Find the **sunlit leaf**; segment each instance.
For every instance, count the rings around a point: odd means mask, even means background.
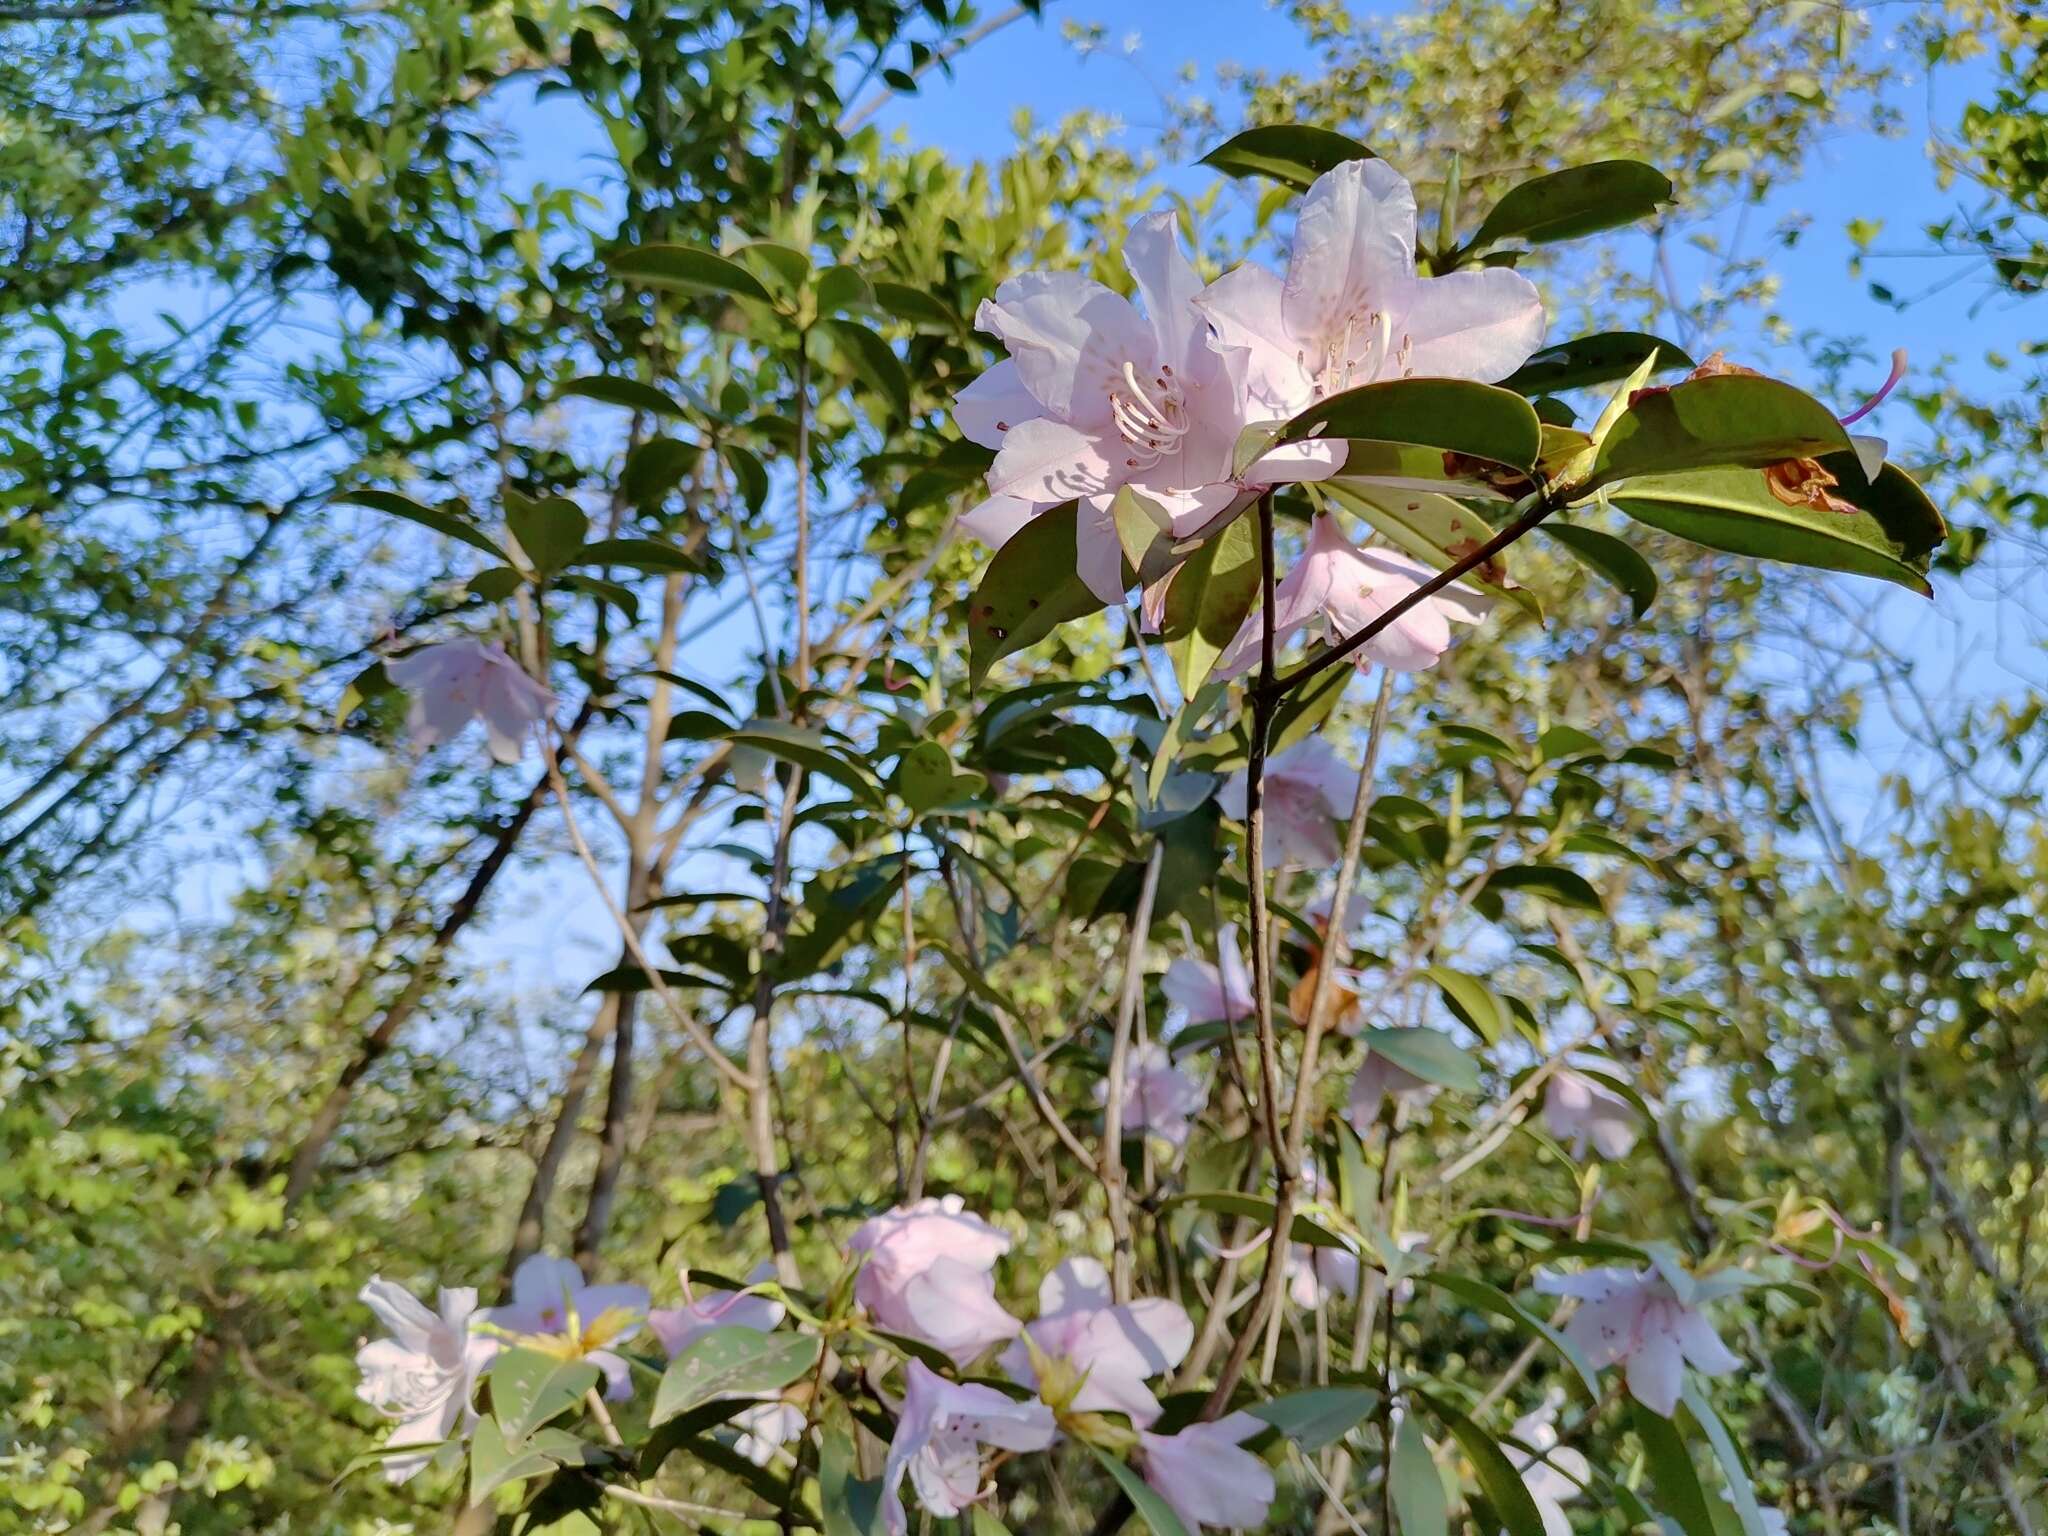
[[[1573,167],[1532,179],[1513,188],[1487,214],[1469,247],[1476,250],[1510,239],[1541,243],[1574,239],[1651,217],[1660,205],[1673,199],[1674,188],[1669,178],[1649,165],[1629,160],[1609,160]]]
[[[1235,177],[1266,176],[1298,190],[1306,190],[1320,175],[1345,161],[1376,158],[1372,150],[1340,133],[1308,124],[1260,126],[1240,133],[1203,156],[1198,163]]]

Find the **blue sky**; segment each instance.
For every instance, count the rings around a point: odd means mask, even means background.
[[[1293,25],[1256,0],[1091,0],[1049,4],[1046,19],[1017,21],[955,62],[951,78],[933,72],[918,95],[893,99],[876,118],[887,130],[967,156],[995,158],[1014,146],[1016,113],[1027,109],[1041,124],[1082,109],[1118,117],[1132,149],[1147,149],[1164,122],[1159,89],[1204,91],[1222,102],[1226,122],[1234,115],[1214,76],[1222,62],[1277,69],[1312,62]],[[1971,314],[1983,291],[1968,281],[1900,313],[1876,301],[1848,272],[1850,219],[1884,217],[1886,244],[1912,245],[1922,225],[1955,209],[1958,196],[1939,187],[1925,149],[1931,125],[1945,124],[1979,81],[1974,73],[1951,71],[1930,91],[1902,55],[1895,95],[1908,120],[1895,138],[1846,129],[1821,144],[1803,178],[1780,187],[1746,222],[1752,242],[1789,215],[1805,218],[1808,231],[1796,246],[1770,253],[1783,285],[1780,309],[1795,329],[1864,337],[1875,359],[1902,345],[1923,363],[1948,353],[1965,362],[1965,378],[1983,375],[1968,365],[2010,320],[1994,309]],[[1994,609],[1950,584],[1938,605],[1849,577],[1828,585],[1860,619],[1909,636],[1936,693],[1995,691],[2011,684],[2012,671],[1982,664],[1992,648],[2011,646]],[[567,988],[610,964],[617,940],[596,902],[572,898],[580,873],[553,869],[519,875],[521,891],[485,943],[522,983]],[[553,104],[522,111],[512,128],[535,173],[553,181],[573,178],[581,144],[602,155],[589,126],[569,119],[570,108]],[[1835,789],[1855,807],[1876,802],[1880,775],[1908,759],[1908,743],[1877,725]],[[727,676],[759,645],[744,608],[692,647],[698,676]],[[1737,355],[1798,377],[1804,358],[1753,333],[1722,338]],[[1916,290],[1946,269],[1918,260],[1871,273],[1902,291]],[[1066,20],[1102,24],[1106,50],[1081,58],[1061,34]],[[2037,677],[2032,635],[2021,635],[2007,665]],[[1904,409],[1893,406],[1868,426],[1908,432]],[[1194,187],[1210,172],[1168,166],[1167,180]],[[1709,270],[1705,257],[1689,270],[1680,251],[1681,287]],[[1883,378],[1884,364],[1872,363],[1869,385]],[[1767,651],[1758,661],[1766,671],[1780,665]],[[1179,79],[1186,64],[1197,72],[1192,86]],[[1782,662],[1789,687],[1796,662]]]

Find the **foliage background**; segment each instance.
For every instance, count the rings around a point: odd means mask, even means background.
[[[1136,210],[1181,198],[1213,259],[1239,255],[1269,208],[1185,164],[1243,121],[1313,120],[1368,140],[1430,192],[1459,154],[1467,219],[1504,185],[1555,161],[1636,155],[1671,172],[1682,197],[1656,229],[1538,269],[1562,335],[1635,324],[1859,398],[1895,336],[1834,335],[1840,308],[1786,305],[1786,272],[1868,285],[1899,329],[1938,334],[1883,425],[1960,525],[1936,605],[1647,540],[1663,589],[1643,620],[1553,547],[1529,552],[1549,620],[1492,624],[1400,699],[1381,781],[1419,813],[1375,829],[1369,894],[1389,976],[1437,961],[1484,973],[1557,1039],[1606,1026],[1665,1125],[1601,1191],[1603,1224],[1709,1251],[1803,1191],[1886,1233],[1918,1269],[1897,1300],[1827,1278],[1827,1305],[1759,1308],[1741,1348],[1766,1367],[1721,1399],[1797,1531],[2038,1530],[2048,1463],[2043,1326],[2043,718],[2034,591],[2042,524],[2040,23],[1996,7],[1441,3],[1373,17],[1322,4],[1221,8],[1237,58],[1199,78],[1154,79],[1123,62],[1120,26],[851,0],[798,6],[178,3],[0,0],[0,357],[9,405],[0,435],[0,1490],[0,1531],[441,1529],[447,1490],[336,1477],[375,1427],[351,1394],[367,1273],[485,1284],[541,1240],[616,1275],[744,1266],[764,1248],[743,1117],[664,1015],[582,994],[619,957],[533,769],[406,753],[394,699],[337,710],[375,644],[473,610],[470,552],[340,499],[366,483],[495,500],[500,476],[536,494],[563,489],[703,554],[700,572],[640,584],[640,622],[573,614],[562,696],[657,663],[709,682],[738,717],[775,712],[762,637],[794,668],[792,614],[816,637],[817,708],[859,740],[928,727],[972,763],[959,603],[982,556],[941,536],[972,485],[918,479],[951,395],[990,355],[958,324],[897,316],[903,378],[821,348],[808,563],[793,550],[790,377],[774,350],[734,344],[708,305],[652,312],[608,283],[600,259],[615,240],[795,238],[966,315],[1003,275],[1033,264],[1094,266]],[[800,1254],[824,1270],[850,1223],[918,1178],[995,1211],[1022,1238],[1013,1302],[1054,1253],[1094,1241],[1089,1184],[1065,1172],[999,1059],[963,1048],[947,1119],[930,1127],[900,1087],[906,1049],[922,1083],[944,1032],[886,1025],[848,989],[945,1021],[963,986],[939,949],[978,943],[1036,1045],[1094,1036],[1121,952],[1120,923],[1087,923],[1064,857],[1111,872],[1129,850],[1068,807],[989,832],[992,871],[928,859],[911,927],[880,911],[817,993],[783,998],[775,1025]],[[689,739],[646,755],[643,712],[594,717],[583,750],[628,798],[655,785],[674,844],[581,786],[577,812],[622,893],[757,891],[770,832],[748,774]],[[958,44],[963,83],[1046,55],[1090,108],[969,156],[944,135],[895,135]],[[1515,1272],[1514,1230],[1461,1211],[1575,1209],[1582,1194],[1555,1153],[1519,1140],[1410,1213],[1472,1266]],[[1925,217],[1858,183],[1842,228],[1776,200],[1816,164],[1910,123],[1942,182]],[[714,456],[620,472],[661,423],[563,392],[599,373],[692,393],[771,472],[756,480]],[[1615,920],[1517,899],[1493,916],[1458,895],[1498,851],[1472,832],[1513,807],[1528,844],[1579,854]],[[1554,724],[1669,753],[1676,767],[1522,770],[1443,734],[1449,724],[1528,744]],[[1113,617],[1019,658],[997,688],[1071,676],[1142,689]],[[1515,1347],[1428,1301],[1402,1322],[1439,1371],[1493,1380]],[[761,932],[753,896],[663,912],[703,957]],[[1418,1166],[1465,1149],[1483,1105],[1440,1105],[1410,1136]],[[1102,1492],[1080,1472],[1037,1495],[1046,1529],[1083,1529]],[[846,853],[811,823],[793,846],[814,909]],[[737,987],[703,1017],[742,1050],[756,1010]],[[993,903],[1038,938],[1009,947],[960,919]],[[1086,736],[1069,737],[1073,793],[1104,795]],[[1079,708],[1069,718],[1117,753],[1129,719]],[[641,677],[634,695],[665,716],[692,703]],[[1174,920],[1155,929],[1154,971],[1190,941]],[[1314,1501],[1296,1487],[1277,1528],[1313,1528]],[[1435,995],[1409,982],[1385,1006],[1422,1018]],[[1337,721],[1355,733],[1371,700],[1356,686]],[[576,157],[536,149],[572,120]],[[904,669],[865,690],[871,656]]]

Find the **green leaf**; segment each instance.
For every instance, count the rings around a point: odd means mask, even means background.
[[[1354,513],[1402,551],[1442,571],[1490,539],[1497,530],[1470,506],[1446,495],[1334,478],[1317,487],[1339,506]],[[1536,594],[1514,582],[1509,565],[1510,552],[1506,551],[1462,577],[1460,581],[1489,595],[1509,601],[1533,617],[1541,618],[1543,608]]]
[[[854,1460],[852,1444],[846,1435],[837,1431],[824,1432],[820,1446],[818,1479],[821,1512],[826,1536],[874,1536],[881,1527],[881,1481],[862,1481],[853,1475]]]
[[[757,455],[750,450],[737,444],[722,443],[718,451],[732,472],[743,499],[752,511],[759,512],[765,502],[770,486],[767,470]]]
[[[935,741],[922,741],[902,755],[895,773],[895,789],[916,816],[939,806],[974,798],[987,787],[986,777],[978,772],[956,770],[947,748]]]
[[[561,388],[559,396],[585,398],[659,416],[681,418],[688,414],[687,407],[648,384],[635,380],[598,376],[577,378]]]
[[[1542,449],[1542,425],[1526,398],[1497,386],[1450,379],[1414,378],[1375,382],[1331,396],[1297,415],[1277,434],[1276,443],[1338,438],[1414,444],[1528,470],[1534,468]]]
[[[1639,620],[1647,613],[1658,591],[1658,577],[1647,559],[1622,539],[1594,528],[1552,521],[1542,526],[1541,532],[1568,549],[1579,561],[1618,589],[1630,600],[1633,619]]]
[[[1091,1445],[1090,1450],[1118,1484],[1153,1536],[1190,1536],[1185,1527],[1164,1499],[1159,1496],[1141,1476],[1121,1459]]]
[[[1545,865],[1514,865],[1495,870],[1488,882],[1488,889],[1496,891],[1506,890],[1543,897],[1562,906],[1604,914],[1605,908],[1595,888],[1582,876],[1567,868]]]
[[[882,802],[881,790],[865,769],[841,754],[823,733],[775,721],[760,720],[725,731],[723,738],[740,745],[753,746],[777,758],[800,765],[848,788],[861,803],[879,809]]]
[[[1511,1015],[1508,1006],[1499,993],[1481,978],[1443,966],[1432,966],[1424,974],[1436,985],[1451,1013],[1491,1044],[1497,1044],[1511,1025]]]
[[[695,573],[702,568],[698,558],[678,548],[648,538],[609,538],[597,540],[583,546],[572,562],[576,565],[623,565],[652,574]]]
[[[1261,568],[1255,518],[1239,517],[1193,553],[1178,569],[1166,594],[1162,634],[1184,697],[1192,697],[1204,686],[1223,648],[1232,640],[1260,598]]]
[[[539,1428],[577,1403],[601,1379],[598,1367],[580,1359],[561,1359],[521,1347],[503,1349],[490,1364],[487,1375],[491,1396],[492,1414],[503,1428],[507,1442],[526,1440]]]
[[[1181,1192],[1161,1202],[1161,1209],[1190,1205],[1219,1214],[1245,1218],[1270,1229],[1277,1208],[1273,1198],[1238,1191],[1217,1190]],[[1352,1243],[1301,1212],[1293,1217],[1289,1240],[1311,1246],[1354,1251]]]
[[[490,537],[464,517],[442,509],[430,508],[394,492],[379,490],[358,490],[336,499],[342,503],[359,505],[400,517],[486,552],[501,562],[506,554]]]
[[[344,688],[337,702],[332,721],[338,729],[355,710],[370,699],[393,691],[397,687],[386,672],[383,660],[379,659],[356,674]]]
[[[754,241],[736,247],[729,254],[734,257],[748,257],[757,270],[764,270],[792,295],[802,292],[809,282],[811,271],[810,259],[806,253],[790,246],[770,241]]]
[[[685,480],[696,466],[701,452],[697,445],[672,438],[654,436],[628,453],[621,475],[620,486],[627,498],[637,507],[647,510],[657,507],[663,498]]]
[[[904,366],[888,343],[876,332],[855,320],[827,319],[819,322],[817,328],[830,338],[853,373],[886,400],[895,419],[907,418],[910,408],[910,381]]]
[[[1060,624],[1099,611],[1104,605],[1082,582],[1076,568],[1076,506],[1067,505],[1039,514],[1008,540],[988,563],[969,603],[970,681],[977,687],[996,661],[1047,637]]]
[[[774,960],[775,975],[782,982],[804,978],[829,965],[861,930],[871,925],[890,902],[903,872],[900,852],[852,864],[836,864],[822,870],[804,886],[798,910],[798,920]]]
[[[1402,1536],[1448,1536],[1447,1502],[1442,1481],[1414,1413],[1408,1413],[1395,1432],[1389,1475],[1392,1498]]]
[[[498,566],[488,568],[469,579],[465,589],[485,602],[501,602],[517,591],[525,579],[517,570],[509,566]]]
[[[700,295],[727,295],[768,303],[772,297],[758,278],[744,267],[724,257],[697,248],[671,244],[656,244],[623,249],[613,254],[609,264],[612,274],[629,282],[660,289]]]
[[[1478,250],[1512,238],[1535,244],[1573,239],[1651,217],[1660,205],[1672,201],[1675,190],[1669,178],[1649,165],[1629,160],[1609,160],[1570,168],[1533,179],[1509,190],[1487,215],[1467,249]]]
[[[819,272],[813,287],[816,310],[821,315],[829,315],[848,310],[865,310],[874,307],[873,293],[865,277],[857,268],[844,265],[832,265]]]
[[[638,598],[632,590],[616,582],[580,574],[568,574],[559,578],[557,585],[563,590],[586,595],[618,608],[629,624],[638,623],[639,611]]]
[[[1460,1093],[1475,1093],[1480,1087],[1479,1066],[1468,1053],[1439,1031],[1420,1027],[1369,1028],[1359,1037],[1366,1048],[1414,1076]]]
[[[560,496],[536,500],[508,491],[506,497],[506,524],[536,571],[547,576],[571,564],[580,550],[589,527],[588,516],[574,502]]]
[[[1826,405],[1781,380],[1726,373],[1638,391],[1601,439],[1588,488],[1638,476],[1667,475],[1688,471],[1760,468],[1790,460],[1854,450],[1843,427]]]
[[[1589,1398],[1597,1401],[1600,1395],[1598,1376],[1582,1352],[1546,1320],[1523,1306],[1504,1291],[1478,1279],[1442,1271],[1426,1271],[1419,1277],[1422,1281],[1447,1292],[1470,1305],[1511,1322],[1548,1342],[1572,1367],[1586,1388]]]
[[[1768,1536],[1765,1520],[1754,1490],[1749,1469],[1738,1446],[1705,1393],[1689,1374],[1681,1381],[1681,1400],[1706,1437],[1721,1468],[1726,1488],[1728,1503],[1732,1506],[1744,1536]]]
[[[1377,1392],[1366,1388],[1338,1386],[1299,1391],[1262,1403],[1248,1406],[1246,1411],[1276,1428],[1304,1452],[1312,1454],[1339,1439],[1377,1407],[1381,1398]]]
[[[1540,349],[1502,383],[1503,387],[1531,397],[1621,380],[1654,355],[1654,372],[1691,369],[1695,362],[1680,348],[1655,336],[1637,332],[1600,332]]]
[[[1842,481],[1839,493],[1859,506],[1855,513],[1789,505],[1774,495],[1761,474],[1739,469],[1631,479],[1610,492],[1615,504],[1635,520],[1713,549],[1791,564],[1876,577],[1931,596],[1927,575],[1933,553],[1946,537],[1945,524],[1919,487],[1897,466],[1886,464],[1875,482],[1854,486],[1849,476],[1859,473],[1837,457],[1819,461]]]
[[[479,1505],[496,1489],[551,1472],[556,1463],[525,1440],[507,1438],[495,1417],[485,1417],[478,1422],[469,1447],[469,1505]]]
[[[1542,1515],[1513,1462],[1492,1437],[1466,1417],[1433,1396],[1417,1393],[1436,1415],[1449,1428],[1472,1463],[1478,1484],[1510,1536],[1546,1536]]]
[[[1631,1399],[1632,1420],[1645,1455],[1660,1512],[1672,1519],[1687,1536],[1716,1536],[1713,1513],[1695,1466],[1674,1423]]]
[[[877,304],[886,314],[915,328],[945,334],[962,330],[962,317],[942,301],[924,289],[901,283],[877,280],[871,286]]]
[[[765,1333],[746,1327],[716,1327],[698,1338],[672,1360],[662,1375],[649,1423],[657,1426],[698,1405],[725,1396],[757,1397],[779,1391],[805,1374],[817,1362],[821,1345],[817,1336],[790,1332]]]
[[[1199,163],[1235,177],[1265,176],[1298,190],[1306,190],[1319,176],[1345,161],[1376,158],[1372,150],[1340,133],[1306,124],[1260,126],[1241,132],[1202,157]]]

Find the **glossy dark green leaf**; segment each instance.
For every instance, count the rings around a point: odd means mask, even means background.
[[[564,568],[575,559],[589,528],[588,516],[574,502],[559,496],[536,500],[508,491],[506,495],[506,520],[508,528],[535,570],[545,576]]]
[[[1717,1536],[1713,1512],[1695,1466],[1674,1422],[1631,1400],[1631,1420],[1644,1451],[1659,1513],[1676,1523],[1685,1536]]]
[[[877,304],[885,313],[917,329],[946,334],[962,330],[962,317],[941,300],[925,290],[905,284],[878,280],[872,284],[872,291]]]
[[[525,580],[521,573],[509,566],[495,566],[478,573],[467,581],[465,589],[485,602],[501,602],[518,590]]]
[[[1312,439],[1357,439],[1417,445],[1479,459],[1525,471],[1535,467],[1542,449],[1542,425],[1526,398],[1497,386],[1452,379],[1414,378],[1376,382],[1334,395],[1299,413],[1282,428],[1274,441],[1285,444]]]
[[[1845,430],[1826,405],[1779,379],[1725,373],[1684,381],[1668,387],[1639,390],[1601,441],[1588,488],[1641,476],[1664,476],[1688,471],[1761,468],[1785,461],[1853,450]]]
[[[1640,522],[1707,547],[1761,559],[1875,577],[1929,596],[1932,590],[1926,578],[1933,554],[1946,537],[1945,524],[1919,487],[1898,466],[1885,464],[1876,481],[1855,485],[1852,468],[1839,457],[1821,459],[1822,467],[1840,471],[1839,493],[1858,506],[1854,512],[1789,504],[1773,493],[1763,475],[1751,470],[1726,470],[1630,479],[1611,492],[1614,504]]]
[[[1090,1450],[1117,1483],[1153,1536],[1190,1536],[1185,1527],[1164,1499],[1154,1491],[1141,1475],[1119,1458],[1091,1445]]]
[[[496,1490],[552,1471],[556,1465],[548,1456],[524,1440],[507,1438],[498,1422],[492,1416],[479,1420],[469,1446],[468,1503],[473,1506],[481,1503]]]
[[[995,661],[1043,640],[1060,624],[1097,611],[1104,606],[1079,578],[1076,563],[1076,508],[1071,504],[1037,515],[991,558],[968,605],[970,679],[977,687]]]
[[[977,772],[957,769],[945,747],[935,741],[923,741],[901,756],[894,777],[894,787],[914,815],[920,815],[936,807],[973,798],[987,788],[987,777]]]
[[[904,366],[886,340],[859,321],[843,319],[828,319],[818,322],[818,330],[831,340],[855,376],[883,397],[895,419],[907,418],[910,406],[910,381]]]
[[[358,490],[338,498],[341,502],[363,506],[405,519],[481,550],[502,562],[506,554],[489,536],[464,517],[443,509],[428,507],[394,492],[379,490]]]
[[[1582,563],[1618,589],[1629,599],[1633,618],[1639,621],[1648,611],[1658,591],[1658,580],[1654,569],[1643,555],[1622,539],[1594,528],[1552,521],[1541,526],[1545,535],[1566,548]]]
[[[1415,1077],[1463,1093],[1475,1093],[1481,1085],[1478,1065],[1467,1052],[1437,1030],[1420,1027],[1369,1028],[1359,1037],[1364,1047]]]
[[[621,475],[621,490],[636,507],[652,510],[695,469],[702,451],[696,444],[665,437],[653,437],[629,451]]]
[[[1546,865],[1511,865],[1494,871],[1488,881],[1488,890],[1513,892],[1541,897],[1565,907],[1605,914],[1605,907],[1594,887],[1581,875],[1565,867]]]
[[[1447,1502],[1441,1476],[1414,1414],[1405,1415],[1395,1433],[1389,1474],[1392,1500],[1398,1521],[1400,1536],[1448,1536]]]
[[[620,250],[612,255],[609,265],[613,274],[628,283],[697,295],[728,295],[768,303],[772,298],[758,277],[742,265],[703,249],[673,244],[654,244]]]
[[[1176,571],[1167,590],[1162,635],[1184,697],[1200,692],[1221,652],[1259,603],[1261,580],[1260,557],[1256,519],[1248,515],[1237,518],[1186,559]]]
[[[561,388],[559,395],[566,397],[579,397],[664,417],[679,418],[687,416],[687,408],[651,385],[635,380],[594,376],[576,379]]]
[[[1453,1433],[1472,1465],[1477,1483],[1510,1536],[1546,1536],[1543,1517],[1512,1460],[1487,1432],[1438,1398],[1418,1393],[1442,1423]]]
[[[757,721],[725,731],[724,738],[738,745],[750,746],[819,774],[849,789],[858,801],[877,808],[882,801],[879,787],[865,768],[854,761],[821,732],[774,721]]]
[[[817,1336],[790,1332],[765,1332],[743,1327],[717,1327],[697,1338],[669,1363],[661,1379],[649,1421],[656,1426],[700,1404],[725,1396],[758,1397],[781,1390],[810,1370],[817,1362],[821,1343]]]
[[[1419,1278],[1425,1283],[1445,1291],[1474,1307],[1499,1317],[1543,1339],[1569,1363],[1584,1385],[1589,1398],[1597,1400],[1601,1392],[1597,1374],[1585,1356],[1562,1332],[1499,1288],[1478,1279],[1441,1270],[1425,1271]]]
[[[1535,353],[1501,385],[1530,397],[1624,380],[1654,353],[1657,359],[1653,373],[1692,369],[1694,362],[1681,348],[1652,335],[1636,332],[1600,332],[1548,346]]]
[[[1320,175],[1345,161],[1376,158],[1372,150],[1340,133],[1308,124],[1260,126],[1243,131],[1203,156],[1198,163],[1235,177],[1264,176],[1299,190],[1306,190]]]
[[[854,1476],[854,1448],[845,1434],[830,1430],[822,1436],[819,1457],[819,1493],[825,1536],[875,1536],[883,1529],[880,1480],[864,1481]]]
[[[1646,219],[1674,197],[1671,180],[1652,166],[1629,160],[1609,160],[1573,167],[1532,179],[1513,188],[1489,211],[1469,247],[1475,251],[1511,238],[1538,244],[1573,239]]]
[[[1311,1454],[1335,1442],[1374,1411],[1380,1401],[1379,1393],[1368,1388],[1338,1386],[1303,1390],[1247,1407],[1247,1413],[1273,1426],[1305,1452]]]
[[[594,541],[581,547],[573,563],[577,565],[621,565],[652,574],[686,574],[698,572],[703,564],[699,558],[673,546],[647,538],[613,538]]]
[[[1769,1529],[1755,1491],[1749,1467],[1738,1444],[1720,1418],[1707,1394],[1692,1376],[1687,1375],[1681,1381],[1681,1400],[1693,1420],[1707,1439],[1722,1472],[1727,1502],[1732,1509],[1744,1536],[1768,1536]]]
[[[1436,986],[1451,1012],[1490,1044],[1497,1043],[1510,1027],[1511,1015],[1508,1006],[1499,993],[1479,977],[1444,966],[1432,966],[1424,973]]]

